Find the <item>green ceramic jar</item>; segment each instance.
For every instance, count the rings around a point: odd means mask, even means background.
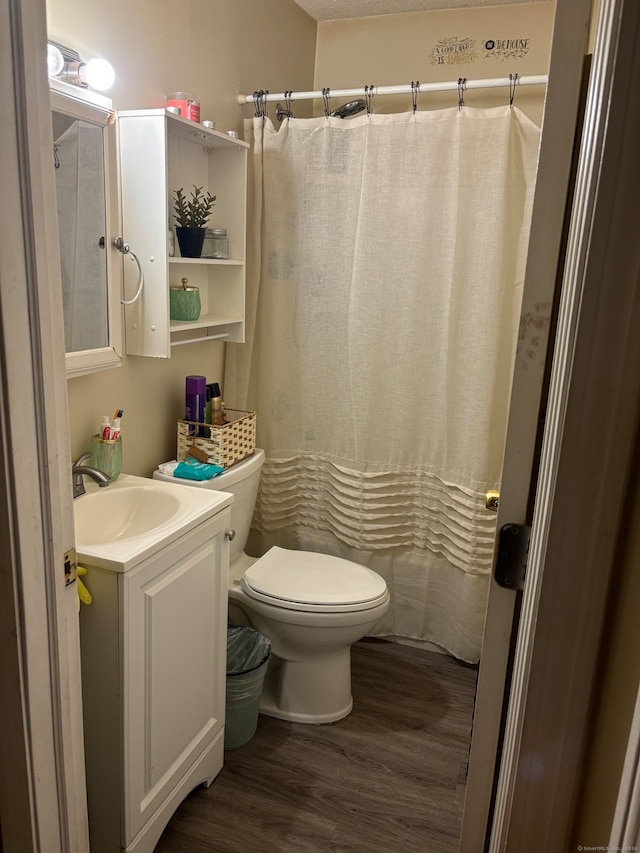
[[[196,321],[200,318],[201,307],[199,287],[187,286],[187,279],[183,277],[181,286],[170,286],[170,319],[178,321]]]

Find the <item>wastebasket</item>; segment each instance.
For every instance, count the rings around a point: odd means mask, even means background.
[[[249,741],[256,732],[261,694],[270,654],[270,641],[254,629],[244,626],[230,625],[227,632],[226,703],[224,749],[231,749],[240,747]]]

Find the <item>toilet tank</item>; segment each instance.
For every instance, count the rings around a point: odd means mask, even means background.
[[[231,507],[231,528],[235,530],[236,536],[230,543],[230,564],[244,551],[248,536],[258,489],[261,468],[264,461],[264,450],[257,448],[251,456],[232,466],[221,474],[207,481],[196,481],[179,478],[165,474],[156,469],[152,478],[185,485],[232,493],[235,497]]]

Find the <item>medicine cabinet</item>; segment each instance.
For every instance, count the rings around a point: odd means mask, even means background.
[[[63,300],[66,364],[67,377],[71,377],[121,366],[122,342],[120,297],[122,285],[122,260],[112,243],[119,230],[120,208],[119,202],[115,113],[110,99],[52,79],[50,83],[50,95],[57,208]]]
[[[247,153],[248,143],[161,109],[122,111],[118,113],[123,226],[127,241],[135,248],[144,271],[144,286],[140,299],[125,308],[126,352],[131,355],[170,357],[172,347],[201,340],[244,342]],[[227,228],[230,244],[230,257],[226,259],[182,258],[176,240],[174,257],[170,256],[169,222],[174,226],[173,207],[174,190],[182,188],[188,197],[195,185],[217,196],[207,228]],[[200,291],[201,313],[197,321],[171,321],[169,305],[169,287],[180,285],[184,277]],[[137,271],[125,262],[125,301],[135,294],[138,284]]]

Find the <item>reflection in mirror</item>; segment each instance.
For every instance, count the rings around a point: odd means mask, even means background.
[[[102,127],[54,111],[52,115],[57,204],[63,298],[66,352],[75,352],[108,346],[108,313],[105,239],[106,235],[106,216],[104,180],[105,170]]]
[[[113,246],[114,238],[120,234],[120,223],[115,115],[110,98],[55,80],[50,80],[50,90],[53,150],[52,155],[55,177],[63,301],[67,377],[71,377],[120,366],[122,362],[121,310],[122,258]]]

